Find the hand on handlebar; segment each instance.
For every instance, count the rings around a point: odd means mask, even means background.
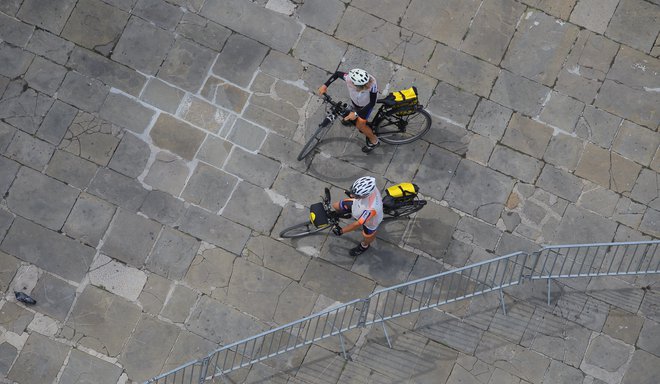
[[[329,88],[324,84],[325,85],[321,85],[318,89],[318,91],[319,95],[323,95],[327,92],[327,88]]]
[[[358,116],[356,112],[350,112],[342,119],[346,121],[351,121],[356,120]]]
[[[333,233],[337,236],[341,236],[343,234],[343,230],[342,229],[339,225],[335,225],[332,230]]]

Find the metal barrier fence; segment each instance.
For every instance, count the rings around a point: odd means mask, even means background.
[[[201,384],[208,380],[330,337],[338,335],[344,352],[342,333],[392,319],[498,290],[503,311],[506,313],[502,289],[525,281],[544,279],[548,280],[548,304],[550,304],[550,283],[552,279],[605,276],[637,275],[660,273],[660,240],[650,241],[549,246],[532,253],[518,252],[375,291],[366,298],[354,300],[220,348],[214,351],[206,357],[189,363],[149,380],[146,384]]]

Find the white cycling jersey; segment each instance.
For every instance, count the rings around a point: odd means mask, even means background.
[[[373,76],[370,75],[370,82],[371,86],[361,91],[360,92],[357,88],[348,77],[348,73],[344,77],[349,93],[351,99],[354,104],[360,107],[364,107],[370,103],[370,93],[378,93],[378,88],[376,80]]]
[[[376,230],[378,226],[383,219],[383,207],[381,194],[376,187],[371,194],[364,198],[356,199],[352,199],[351,215],[359,222],[371,230]]]

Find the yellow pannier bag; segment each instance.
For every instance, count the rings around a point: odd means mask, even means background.
[[[417,192],[418,190],[416,185],[408,182],[397,184],[386,189],[386,195],[390,196],[398,200],[398,199],[407,198],[405,199],[413,198],[417,196]]]
[[[394,105],[392,107],[394,110],[396,115],[400,116],[404,116],[412,114],[416,112],[416,107],[418,103],[418,98],[417,91],[416,87],[412,86],[412,87],[400,91],[394,92],[391,95],[394,101]]]
[[[407,89],[396,92],[393,92],[394,98],[394,99],[397,103],[402,102],[410,102],[414,101],[414,103],[417,103],[417,93],[416,86],[415,88],[414,86]]]

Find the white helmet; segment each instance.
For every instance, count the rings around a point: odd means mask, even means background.
[[[356,68],[352,69],[348,72],[348,76],[352,83],[357,86],[362,86],[368,83],[370,78],[370,76],[365,70]]]
[[[354,182],[349,192],[359,198],[367,196],[372,193],[375,188],[376,184],[375,178],[369,176],[365,176],[358,179]]]

